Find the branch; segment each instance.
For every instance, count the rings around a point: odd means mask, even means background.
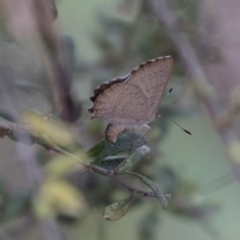
[[[134,187],[131,186],[121,180],[118,176],[119,175],[128,174],[130,173],[125,172],[121,172],[119,173],[114,171],[110,171],[96,166],[94,165],[89,165],[88,167],[88,171],[92,171],[100,174],[103,175],[107,176],[113,179],[118,183],[124,187],[131,192],[137,193],[138,194],[143,197],[156,197],[156,194],[153,192],[149,192],[143,191]],[[171,195],[169,194],[165,194],[165,197],[168,199],[172,198],[171,197]]]
[[[83,162],[83,160],[71,153],[57,146],[45,146],[44,144],[37,142],[35,142],[35,143],[47,148],[49,150],[51,150],[61,154],[66,155],[78,161],[84,166],[86,171],[93,172],[109,177],[113,179],[128,190],[136,193],[143,197],[156,197],[156,194],[153,192],[146,192],[131,186],[119,179],[118,173],[115,171],[110,171],[105,169],[89,163]],[[18,132],[29,134],[30,137],[31,135],[27,126],[9,122],[0,122],[0,128],[4,129],[6,130],[11,129],[11,131],[15,131],[17,136]],[[31,168],[31,163],[30,161],[28,165],[31,171],[28,171],[29,173],[30,174],[35,172],[35,176],[32,176],[32,181],[33,179],[35,183],[37,179],[38,179],[37,183],[39,183],[39,175],[38,178],[36,177],[36,171],[32,171],[36,168],[32,169]],[[168,194],[165,194],[166,198],[170,198]],[[123,174],[125,173],[120,172],[119,175]],[[21,139],[18,140],[21,142]],[[23,146],[25,145],[20,145]]]
[[[121,180],[119,179],[120,178],[114,175],[110,175],[111,179],[112,178],[118,183],[123,186],[131,192],[134,192],[138,194],[143,197],[156,197],[155,193],[151,192],[148,192],[140,190],[131,186],[127,184]]]

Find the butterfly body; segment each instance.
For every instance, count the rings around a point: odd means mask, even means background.
[[[150,128],[147,124],[156,118],[157,112],[162,96],[172,72],[173,61],[171,56],[164,57],[161,57],[150,60],[141,64],[132,70],[127,76],[113,79],[114,80],[101,85],[94,91],[95,95],[91,99],[93,102],[93,107],[89,111],[93,113],[92,118],[100,118],[106,120],[109,124],[105,132],[106,138],[111,142],[115,142],[118,134],[126,128],[144,128],[150,130]]]

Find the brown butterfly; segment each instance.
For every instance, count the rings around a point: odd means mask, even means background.
[[[147,124],[157,118],[157,112],[164,92],[171,74],[173,66],[173,60],[171,56],[163,56],[165,57],[160,57],[144,62],[132,70],[127,76],[123,77],[115,78],[108,82],[102,84],[94,90],[94,95],[89,99],[93,102],[93,106],[89,109],[89,113],[93,113],[92,118],[100,118],[105,120],[109,123],[106,129],[105,134],[107,140],[113,143],[116,141],[118,134],[127,128],[133,129],[138,128],[144,128],[149,132],[150,128]]]

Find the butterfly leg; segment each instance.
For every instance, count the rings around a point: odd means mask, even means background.
[[[146,135],[147,137],[147,135],[151,129],[147,124],[145,124],[141,126],[142,128],[146,130],[145,132],[141,137],[139,141],[140,143],[140,145],[143,140]]]
[[[131,149],[128,155],[130,155],[134,150],[134,142],[135,132],[134,128],[131,128],[132,140],[132,144]]]

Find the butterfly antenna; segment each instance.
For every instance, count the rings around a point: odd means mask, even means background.
[[[185,132],[190,135],[192,135],[190,131],[189,133],[189,131],[185,129],[175,121],[168,116],[163,113],[159,114],[159,117],[162,116],[166,117],[174,123]]]
[[[170,93],[172,92],[173,88],[170,88],[169,90],[164,97],[165,98],[167,98]]]

